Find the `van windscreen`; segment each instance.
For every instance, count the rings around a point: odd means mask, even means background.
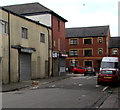
[[[118,68],[118,62],[101,62],[101,68]]]

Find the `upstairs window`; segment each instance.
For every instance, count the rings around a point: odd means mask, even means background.
[[[88,50],[84,50],[84,56],[92,56],[92,49],[90,50],[89,48]]]
[[[21,28],[22,30],[22,38],[27,39],[28,39],[28,29],[23,27]]]
[[[77,45],[78,44],[78,40],[76,39],[70,39],[70,45]]]
[[[103,43],[103,38],[101,37],[98,38],[98,43]]]
[[[8,23],[6,21],[0,20],[0,33],[5,34],[9,33],[8,32]]]
[[[78,50],[70,50],[69,55],[70,56],[78,56]]]
[[[44,33],[40,33],[40,42],[45,43],[45,34]]]
[[[112,55],[118,55],[118,49],[116,48],[117,49],[112,49]]]
[[[86,39],[84,39],[84,43],[85,45],[89,45],[92,44],[92,39],[90,38]]]

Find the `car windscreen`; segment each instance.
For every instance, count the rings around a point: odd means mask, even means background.
[[[117,73],[114,71],[109,71],[111,70],[107,71],[105,70],[104,72],[104,70],[100,73],[102,74],[106,74],[111,75]]]
[[[88,70],[93,70],[95,68],[84,68]]]
[[[77,69],[86,69],[82,67],[81,67],[77,67]]]

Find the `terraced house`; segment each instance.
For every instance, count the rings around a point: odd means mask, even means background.
[[[116,37],[111,37],[109,43],[109,56],[112,57],[119,57],[120,59],[120,36]]]
[[[65,71],[65,65],[66,67],[65,63],[66,59],[65,48],[65,22],[67,22],[68,21],[53,11],[44,6],[39,3],[28,3],[26,4],[21,4],[17,5],[5,6],[4,8],[8,10],[23,16],[27,18],[31,19],[39,23],[41,23],[51,28],[52,30],[52,40],[49,40],[49,41],[52,45],[53,46],[49,48],[52,52],[51,57],[52,55],[53,60],[52,65],[52,74],[51,72],[52,76],[60,75],[59,74],[59,72],[64,73]]]
[[[49,50],[50,46],[49,38],[50,40],[51,38],[51,28],[38,22],[32,21],[34,20],[29,19],[11,11],[4,8],[1,8],[0,11],[0,21],[0,72],[2,76],[2,83],[5,84],[13,82],[25,81],[26,80],[41,78],[48,76],[50,72],[48,71],[52,69],[52,65],[49,64],[50,61],[51,63],[52,56],[50,56],[52,53],[53,52]]]
[[[99,68],[101,60],[104,56],[108,56],[109,54],[108,48],[109,44],[110,34],[109,26],[108,25],[106,26],[99,26],[87,27],[69,28],[66,29],[66,50],[69,56],[67,59],[67,67],[76,66],[80,66],[84,67],[89,66],[97,68],[95,69]]]

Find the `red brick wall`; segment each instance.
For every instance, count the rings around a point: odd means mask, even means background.
[[[107,46],[106,41],[107,43],[106,38],[107,37],[102,37],[103,39],[103,43],[99,44],[101,43],[98,43],[98,37],[92,37],[93,41],[94,42],[90,45],[84,45],[83,43],[83,39],[85,38],[78,38],[78,45],[69,45],[69,39],[66,39],[66,52],[69,52],[70,49],[78,49],[78,56],[76,57],[68,57],[67,60],[67,65],[69,68],[70,64],[69,66],[71,59],[75,59],[75,60],[79,61],[79,66],[84,66],[84,62],[85,60],[89,60],[93,61],[93,66],[97,68],[98,68],[99,64],[97,60],[101,60],[103,58],[101,57],[107,56]],[[92,48],[93,50],[93,56],[89,57],[86,57],[82,54],[84,54],[84,49],[86,49],[87,48]],[[101,55],[98,54],[98,48],[103,48],[103,54]]]
[[[65,22],[64,22],[58,18],[52,15],[52,26],[53,30],[52,28],[53,42],[53,51],[59,51],[64,52],[65,50]],[[58,19],[60,22],[59,21],[60,24],[60,31],[58,31]],[[60,51],[58,45],[58,44],[60,44]],[[60,43],[57,42],[61,41],[60,42]],[[57,40],[60,39],[59,41]]]

